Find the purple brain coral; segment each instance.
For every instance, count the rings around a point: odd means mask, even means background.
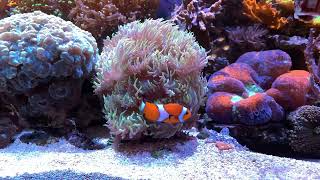
[[[168,21],[154,20],[147,20],[143,22],[136,21],[120,27],[118,32],[111,38],[106,38],[101,58],[98,62],[96,67],[97,73],[95,88],[96,93],[104,96],[104,110],[107,122],[112,134],[118,135],[123,139],[129,139],[138,138],[142,135],[148,135],[156,138],[171,137],[179,130],[196,121],[198,117],[197,113],[202,103],[204,103],[204,98],[206,91],[206,80],[201,76],[201,72],[207,61],[205,51],[196,41],[192,34],[178,30],[178,27]],[[163,123],[159,124],[148,123],[139,111],[139,103],[143,100],[159,104],[178,103],[190,109],[192,115],[190,123],[182,124],[175,126]]]
[[[249,52],[242,55],[238,58],[236,62],[239,63],[245,63],[251,66],[252,69],[256,71],[259,77],[258,84],[263,88],[269,88],[274,80],[280,75],[289,71],[292,65],[291,58],[286,52],[279,50],[270,50],[266,51],[254,52]]]
[[[271,51],[250,52],[243,55],[234,63],[218,71],[211,76],[208,81],[209,97],[207,103],[206,112],[215,122],[226,123],[241,123],[249,125],[254,125],[263,124],[272,121],[279,121],[283,119],[284,115],[283,109],[272,97],[265,93],[263,93],[264,89],[270,87],[272,81],[278,76],[289,71],[291,67],[291,57],[286,53],[279,50],[269,50]]]
[[[55,16],[36,11],[32,13],[19,14],[0,20],[0,96],[4,104],[14,104],[21,116],[33,121],[42,120],[50,120],[44,125],[49,127],[48,123],[54,126],[58,126],[64,123],[68,111],[79,103],[82,84],[84,80],[89,78],[95,64],[99,56],[96,42],[91,34],[78,28],[70,22],[67,22]],[[40,121],[31,125],[37,126],[41,124]]]

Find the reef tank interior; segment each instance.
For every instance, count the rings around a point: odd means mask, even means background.
[[[0,179],[320,179],[320,0],[0,0]]]

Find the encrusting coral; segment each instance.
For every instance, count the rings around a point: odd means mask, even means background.
[[[2,104],[13,104],[20,116],[27,119],[31,127],[48,127],[59,128],[63,127],[66,122],[68,112],[80,103],[82,85],[85,79],[89,79],[92,74],[94,65],[99,57],[96,41],[90,33],[82,30],[71,23],[52,15],[48,15],[39,11],[31,13],[19,14],[0,20],[0,100]]]
[[[290,123],[292,127],[289,134],[289,142],[294,151],[305,154],[320,156],[320,107],[307,105],[299,107],[296,111],[290,113],[287,118]]]
[[[279,11],[273,7],[272,3],[270,2],[265,1],[257,2],[257,0],[243,0],[244,14],[245,14],[251,19],[256,22],[264,24],[268,26],[269,28],[274,29],[279,29],[283,27],[287,24],[288,20],[284,17],[282,17]]]
[[[173,136],[176,132],[189,125],[194,123],[198,118],[197,113],[200,107],[204,102],[204,97],[206,93],[206,80],[201,75],[201,71],[207,62],[205,50],[196,42],[192,34],[180,30],[171,22],[159,20],[147,20],[142,23],[138,21],[133,22],[120,27],[118,32],[111,38],[106,38],[101,58],[96,67],[97,73],[95,88],[95,92],[100,95],[104,95],[104,107],[105,117],[112,134],[116,135],[122,139],[133,139],[138,138],[144,135],[156,138],[167,138]],[[189,122],[182,124],[181,123],[174,125],[163,123],[151,123],[147,122],[139,111],[139,102],[144,101],[160,104],[175,103],[180,104],[190,109],[192,116]]]

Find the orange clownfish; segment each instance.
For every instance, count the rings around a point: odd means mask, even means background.
[[[146,102],[142,102],[140,105],[139,109],[143,114],[144,118],[148,121],[154,123],[160,123],[162,122],[170,124],[184,123],[186,121],[191,118],[191,114],[190,110],[183,106],[179,104],[174,103],[164,104],[166,105],[157,104]]]

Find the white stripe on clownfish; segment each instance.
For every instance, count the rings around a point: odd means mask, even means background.
[[[183,107],[183,108],[178,118],[179,118],[179,120],[182,124],[184,122],[183,117],[186,113],[187,112],[187,108],[185,107]]]
[[[164,108],[165,107],[161,104],[155,104],[158,108],[158,110],[160,114],[159,118],[158,118],[157,122],[162,122],[169,118],[170,115],[169,114]]]

